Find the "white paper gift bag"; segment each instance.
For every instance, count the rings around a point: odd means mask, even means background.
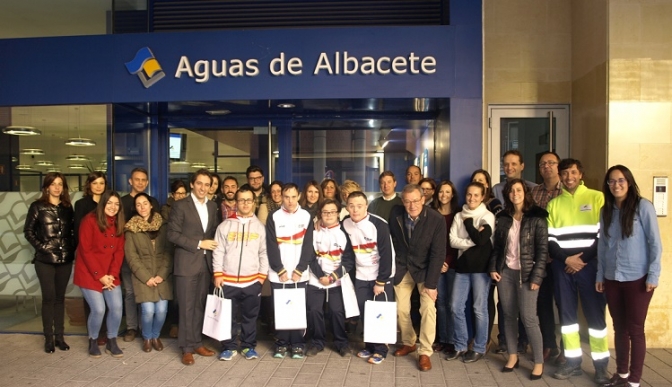
[[[223,293],[221,288],[216,288],[213,293],[215,293],[207,295],[202,333],[219,341],[227,340],[231,339],[232,327],[231,318],[232,304],[230,299],[223,298]]]
[[[275,330],[288,330],[307,329],[306,303],[306,295],[305,288],[299,288],[297,284],[295,288],[284,288],[284,284],[282,289],[273,289],[274,306]]]
[[[369,343],[392,344],[397,342],[397,302],[388,302],[386,293],[384,291],[385,297],[385,301],[368,300],[365,302],[364,315],[364,342]]]
[[[341,278],[341,287],[342,293],[345,312],[345,317],[348,318],[361,315],[360,313],[354,285],[349,274],[347,274]]]

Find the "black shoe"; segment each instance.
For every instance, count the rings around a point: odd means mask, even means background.
[[[134,341],[137,335],[137,331],[134,329],[128,329],[125,334],[123,338],[124,341],[126,342],[130,342]]]
[[[109,341],[106,345],[106,353],[110,354],[112,357],[119,358],[123,357],[123,353],[117,344],[116,338],[111,338],[107,340]]]
[[[54,340],[53,336],[45,336],[45,340],[44,349],[46,353],[50,353],[50,354],[55,352]]]
[[[565,380],[573,376],[579,376],[583,374],[582,370],[580,365],[573,366],[568,363],[566,363],[559,367],[558,369],[553,375],[554,378],[561,380]]]
[[[315,346],[310,346],[305,353],[305,355],[309,357],[316,356],[318,353],[323,351],[325,349],[323,348],[319,348]]]
[[[345,357],[351,354],[349,347],[345,346],[347,347],[343,347],[339,349],[338,348],[338,352],[341,357]]]
[[[542,368],[542,372],[539,374],[530,373],[529,379],[532,380],[532,381],[541,379],[543,375],[543,366]]]
[[[505,365],[502,368],[501,372],[505,373],[509,373],[514,371],[512,370],[519,368],[519,359],[517,359],[517,360],[513,367],[510,368]]]
[[[615,387],[628,386],[628,379],[626,378],[622,378],[618,373],[614,373],[612,377],[608,381],[608,382],[601,385],[604,387]]]
[[[66,343],[62,337],[60,339],[56,339],[55,341],[55,345],[62,351],[66,351],[70,350],[70,346]]]
[[[482,358],[483,358],[484,354],[482,353],[477,352],[473,351],[468,351],[464,356],[463,362],[466,363],[471,363],[476,362]]]
[[[100,358],[102,356],[99,348],[97,343],[97,339],[91,339],[90,337],[89,342],[89,348],[88,352],[90,357],[96,358]]]
[[[454,351],[449,351],[445,359],[445,360],[450,361],[454,360],[464,355],[467,351],[460,351],[452,350]]]
[[[603,367],[596,367],[595,370],[594,382],[599,385],[604,385],[610,383],[610,380],[608,372],[606,366],[601,366]]]
[[[505,342],[501,342],[501,340],[498,345],[492,352],[496,354],[502,354],[507,352],[507,346]]]

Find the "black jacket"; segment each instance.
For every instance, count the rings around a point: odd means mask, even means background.
[[[547,219],[548,213],[543,209],[537,206],[532,206],[522,217],[520,229],[519,256],[521,267],[521,283],[529,282],[541,285],[546,273],[545,269],[548,256],[548,230]],[[506,211],[501,211],[497,218],[493,250],[490,259],[490,272],[497,272],[501,274],[506,261],[507,242],[509,231],[513,223],[513,217]]]
[[[424,207],[415,226],[410,239],[405,226],[405,220],[408,215],[403,206],[395,206],[392,210],[390,216],[390,232],[396,255],[395,261],[396,269],[394,284],[399,284],[408,271],[416,283],[423,283],[427,289],[436,289],[442,266],[446,256],[446,248],[447,232],[445,220],[441,214],[430,208]]]
[[[467,218],[462,222],[470,238],[475,245],[464,251],[457,259],[455,266],[456,272],[461,274],[472,273],[487,273],[489,261],[492,250],[492,245],[491,241],[492,231],[490,225],[486,224],[482,226],[484,230],[480,231],[473,225],[473,218]]]
[[[74,212],[71,206],[67,207],[61,204],[57,206],[39,201],[35,201],[31,205],[28,211],[24,227],[24,234],[26,239],[35,249],[35,254],[33,262],[38,261],[50,264],[60,264],[69,263],[74,260],[75,245],[74,228]]]

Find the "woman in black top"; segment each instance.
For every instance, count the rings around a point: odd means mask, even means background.
[[[107,182],[105,174],[99,171],[94,171],[89,174],[85,183],[84,196],[75,203],[74,208],[74,217],[75,247],[78,243],[79,227],[84,216],[96,209],[101,196],[105,191],[107,187]]]
[[[45,352],[53,354],[56,345],[61,350],[67,351],[71,348],[64,342],[64,304],[65,294],[72,270],[75,247],[73,222],[74,214],[69,195],[67,183],[63,175],[57,172],[53,172],[46,175],[42,185],[42,196],[31,204],[27,214],[24,229],[25,238],[35,249],[34,261],[35,269],[40,284],[42,295],[42,314],[43,330],[45,338]]]

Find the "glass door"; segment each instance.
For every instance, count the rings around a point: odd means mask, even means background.
[[[508,105],[504,106],[490,105],[489,110],[490,134],[489,139],[490,169],[494,185],[505,178],[500,156],[509,150],[517,149],[523,154],[525,167],[523,171],[523,178],[540,184],[541,180],[538,169],[538,162],[543,152],[554,151],[562,158],[569,157],[569,105]]]

